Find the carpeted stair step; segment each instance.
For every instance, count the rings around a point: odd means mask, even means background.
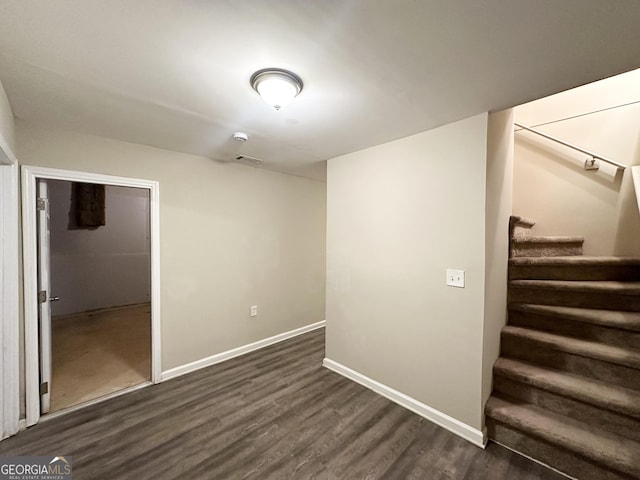
[[[535,225],[535,221],[519,216],[511,216],[509,220],[510,238],[517,236],[530,236],[531,228]]]
[[[509,308],[509,324],[522,327],[552,332],[583,339],[602,342],[608,344],[634,348],[640,351],[640,312],[631,312],[556,306],[552,305],[520,304],[511,304]]]
[[[531,280],[510,280],[509,285],[509,303],[526,303],[612,310],[629,311],[640,311],[640,282],[592,281]]]
[[[509,278],[513,280],[520,279],[561,280],[592,280],[640,281],[640,258],[630,257],[608,257],[565,256],[561,257],[518,257],[509,259]]]
[[[640,390],[640,351],[628,348],[603,344],[599,342],[587,341],[547,332],[508,325],[502,328],[501,343],[501,355],[504,357],[522,360],[532,364],[564,371],[625,387]]]
[[[520,401],[492,396],[487,403],[486,409],[488,433],[492,439],[555,468],[571,476],[582,479],[616,480],[640,478],[640,443],[616,434]]]
[[[516,360],[500,358],[494,366],[494,391],[502,395],[533,404],[577,420],[589,419],[589,423],[640,442],[640,391],[609,384],[551,369],[543,368]]]
[[[582,255],[582,248],[584,239],[581,237],[543,236],[518,236],[511,237],[511,246],[510,257],[540,257],[569,256]]]

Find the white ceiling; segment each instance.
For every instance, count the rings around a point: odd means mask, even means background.
[[[379,0],[108,0],[0,0],[0,75],[16,116],[27,121],[195,154],[225,161],[240,153],[262,158],[266,168],[317,178],[324,177],[324,159],[389,141],[483,112],[509,107],[640,66],[640,1],[636,0]],[[291,69],[304,79],[304,90],[289,107],[277,113],[261,101],[248,83],[253,71],[272,66]],[[230,139],[233,131],[246,131],[251,139],[243,145]]]

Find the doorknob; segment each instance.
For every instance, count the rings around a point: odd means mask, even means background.
[[[51,302],[55,302],[60,300],[60,297],[56,296],[52,296],[54,297],[50,297],[49,300]]]

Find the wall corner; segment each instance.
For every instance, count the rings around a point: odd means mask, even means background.
[[[492,373],[493,365],[500,353],[500,332],[507,319],[508,244],[509,218],[512,212],[513,164],[514,137],[513,128],[513,109],[506,110],[489,114],[487,138],[486,191],[485,218],[485,277],[482,352],[482,379],[481,404],[483,408],[492,391]]]

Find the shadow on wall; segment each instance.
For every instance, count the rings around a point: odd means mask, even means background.
[[[624,173],[620,192],[618,221],[615,238],[614,254],[618,256],[640,256],[640,212],[636,197],[640,192],[635,191],[634,186],[631,168],[627,168]],[[629,166],[631,167],[640,165],[640,133],[637,139],[635,152]]]
[[[563,168],[588,179],[612,190],[620,193],[623,181],[623,171],[617,170],[613,173],[601,171],[585,170],[583,166],[576,162],[576,152],[573,152],[565,154],[559,151],[549,142],[543,142],[520,133],[516,132],[516,139],[518,143],[525,145],[530,150],[554,162],[559,168]],[[589,156],[584,155],[585,159]]]
[[[631,210],[635,201],[635,196],[632,187],[630,168],[624,172],[604,163],[598,171],[587,171],[583,169],[584,156],[556,150],[516,133],[515,144],[513,213],[533,219],[536,223],[535,235],[579,235],[585,238],[584,255],[640,255],[640,249],[633,244],[638,221],[638,212]],[[633,154],[629,154],[626,161],[630,161]]]

